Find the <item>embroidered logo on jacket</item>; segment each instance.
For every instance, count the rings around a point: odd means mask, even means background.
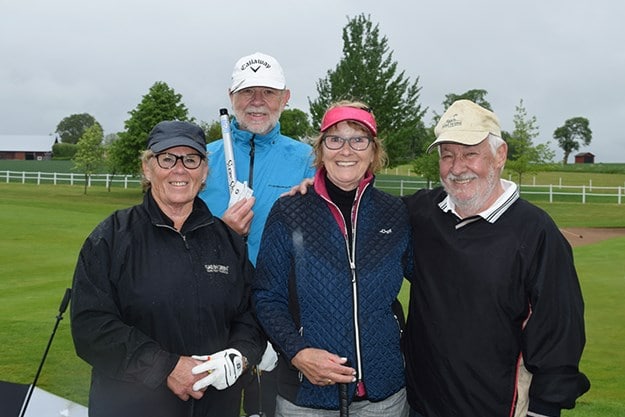
[[[382,229],[378,232],[380,233],[385,234],[391,234],[392,232],[392,228],[390,229]]]
[[[212,264],[214,265],[204,265],[205,268],[208,273],[219,273],[228,275],[229,273],[229,266],[223,265],[218,265]]]

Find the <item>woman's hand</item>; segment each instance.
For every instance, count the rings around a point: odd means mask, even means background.
[[[347,362],[347,358],[336,355],[322,349],[310,348],[305,348],[298,352],[293,358],[291,362],[312,384],[323,386],[330,385],[336,383],[348,383],[355,382],[356,369],[343,365]]]
[[[202,363],[202,362],[187,356],[181,356],[173,370],[167,378],[167,385],[170,390],[183,401],[187,401],[191,397],[197,400],[203,397],[204,393],[203,391],[194,391],[192,387],[202,376],[192,374],[192,368]]]

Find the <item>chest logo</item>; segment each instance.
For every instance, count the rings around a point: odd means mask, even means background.
[[[208,273],[219,273],[227,275],[229,274],[229,266],[223,265],[217,265],[214,264],[210,265],[204,265],[205,268]]]
[[[383,234],[391,234],[392,232],[392,228],[388,229],[382,229],[378,232],[380,233]]]

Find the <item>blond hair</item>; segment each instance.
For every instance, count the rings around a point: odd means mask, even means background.
[[[373,160],[368,169],[370,172],[374,173],[378,171],[386,165],[388,158],[381,139],[374,135],[371,139],[371,146],[373,146],[374,155]],[[325,133],[321,131],[318,136],[313,141],[313,150],[315,157],[313,164],[317,169],[321,168],[323,165],[323,149],[322,144]],[[375,117],[372,111],[364,102],[358,101],[353,101],[343,100],[334,103],[326,110],[328,110],[338,107],[351,107],[365,110]],[[347,120],[346,122],[353,128],[361,130],[371,136],[370,130],[365,126],[357,121]]]

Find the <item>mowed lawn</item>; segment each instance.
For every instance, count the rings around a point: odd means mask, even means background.
[[[102,187],[92,187],[85,196],[82,187],[21,185],[0,183],[0,326],[0,379],[27,384],[32,382],[55,323],[59,305],[66,288],[70,286],[77,255],[85,238],[95,225],[116,209],[138,203],[143,198],[139,190],[112,189],[109,193]],[[580,367],[591,379],[592,389],[579,400],[576,410],[563,412],[564,416],[588,417],[625,416],[625,305],[622,301],[625,287],[625,237],[575,249],[576,263],[586,302],[587,347]],[[89,367],[75,355],[69,329],[69,312],[65,313],[57,332],[37,385],[56,394],[86,405],[89,386]],[[608,204],[541,204],[556,220],[561,227],[625,227],[625,207]],[[402,292],[402,302],[407,303],[407,285]]]

